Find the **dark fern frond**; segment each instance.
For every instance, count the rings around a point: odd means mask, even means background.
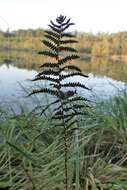
[[[33,90],[29,95],[29,96],[41,93],[46,93],[54,96],[58,96],[58,94],[55,90],[47,89],[49,88],[45,88],[41,89]]]
[[[40,66],[41,68],[45,67],[50,68],[58,68],[59,67],[57,63],[46,62],[48,63],[44,63],[44,64]]]
[[[59,56],[55,53],[48,51],[42,51],[37,53],[40,54],[54,58],[58,59],[56,58]]]
[[[60,25],[55,24],[51,19],[50,21],[51,25],[52,25],[56,28],[60,29],[61,25],[59,24]]]
[[[87,102],[91,102],[89,100],[85,98],[80,96],[75,96],[77,97],[74,97],[64,101],[64,103],[65,105],[70,103],[79,102],[83,102],[81,103]]]
[[[79,109],[80,110],[82,108],[84,108],[84,105],[80,104],[74,104],[68,107],[64,107],[63,110],[63,111],[67,113],[68,111],[73,110],[75,111]],[[54,115],[57,115],[57,113],[61,108],[62,110],[61,104],[60,106],[54,109],[54,111],[58,111],[54,113],[56,114]]]
[[[65,87],[79,87],[89,90],[91,89],[88,88],[84,85],[79,82],[70,82],[68,83],[63,84],[60,86]]]
[[[57,109],[56,107],[54,111],[56,111],[54,115],[56,115],[60,112],[61,112],[62,107],[60,105]],[[69,112],[68,111],[72,110],[72,107],[65,107],[67,108],[63,108],[64,113],[65,112]]]
[[[71,91],[63,92],[59,90],[59,92],[55,90],[52,90],[48,88],[42,88],[40,89],[34,90],[28,95],[30,96],[36,94],[42,93],[46,93],[60,98],[63,99],[67,99],[65,98],[71,97],[75,94],[77,93],[75,91]]]
[[[77,55],[68,55],[70,56],[66,56],[66,57],[59,60],[59,63],[60,65],[68,62],[69,61],[74,60],[80,57]]]
[[[82,104],[73,104],[73,109],[75,110],[79,109],[84,108],[84,105]]]
[[[44,80],[48,81],[58,83],[58,79],[52,78],[49,76],[48,76],[42,75],[44,76],[40,76],[33,79],[31,80],[34,81]]]
[[[79,111],[73,112],[69,114],[64,114],[64,116],[62,115],[62,111],[61,110],[57,112],[56,112],[54,116],[51,117],[54,119],[60,119],[58,120],[65,118],[63,119],[67,119],[69,120],[64,120],[67,122],[73,118],[74,117],[78,115],[85,115],[85,112],[81,112]]]
[[[66,16],[60,15],[60,16],[56,18],[56,21],[60,24],[62,24],[66,18]]]
[[[67,118],[73,116],[81,115],[85,115],[85,113],[80,111],[75,111],[75,112],[68,114],[67,114],[63,117]]]
[[[73,52],[77,53],[77,50],[75,48],[69,47],[60,46],[59,49],[60,53],[62,51]]]
[[[61,40],[60,43],[63,44],[76,43],[78,43],[78,41],[76,40]]]
[[[59,41],[58,39],[55,39],[57,38],[50,35],[46,34],[44,36],[53,42],[58,45]]]
[[[36,94],[45,93],[58,97],[62,99],[65,99],[71,97],[75,94],[76,94],[76,91],[70,91],[72,90],[65,92],[63,92],[59,90],[59,92],[55,90],[52,90],[48,88],[43,88],[35,90],[34,90],[27,96],[30,96]]]
[[[78,76],[81,77],[89,77],[82,73],[80,68],[73,65],[69,65],[69,62],[73,61],[79,58],[79,55],[77,55],[77,51],[73,46],[72,48],[73,43],[77,43],[77,40],[73,39],[76,36],[70,33],[65,32],[70,26],[75,24],[70,22],[72,20],[68,19],[66,21],[66,16],[61,15],[56,18],[56,24],[51,20],[49,25],[50,29],[45,31],[45,38],[42,42],[49,48],[49,50],[41,51],[38,53],[47,56],[51,59],[55,59],[55,61],[50,61],[41,65],[42,71],[38,73],[38,74],[33,81],[47,81],[47,87],[40,87],[40,89],[36,89],[32,91],[29,95],[40,94],[47,93],[45,94],[51,95],[56,99],[50,103],[41,110],[41,116],[51,105],[53,109],[53,116],[50,118],[55,121],[55,126],[63,126],[64,140],[64,152],[65,158],[64,162],[65,168],[65,190],[68,190],[68,164],[67,166],[68,158],[68,135],[72,128],[75,129],[79,126],[75,126],[78,119],[76,119],[88,113],[84,111],[84,107],[85,108],[89,107],[89,101],[85,98],[78,95],[77,88],[79,87],[84,89],[89,90],[85,85],[79,82],[68,82],[64,79],[70,79],[70,77]],[[67,55],[64,54],[67,52]]]
[[[59,75],[59,71],[55,71],[50,69],[51,70],[45,70],[39,73],[38,73],[37,77],[44,75],[51,75],[58,76]]]
[[[69,122],[74,121],[75,117],[75,115],[73,114],[67,119],[65,119],[66,126],[67,126]]]
[[[65,67],[61,68],[61,71],[63,71],[67,69],[73,71],[81,72],[81,69],[76,66],[72,65],[66,65],[68,66],[63,66]]]
[[[45,45],[49,48],[57,53],[58,48],[56,47],[58,46],[56,46],[50,42],[46,40],[41,41],[45,44],[43,45]]]
[[[61,114],[57,114],[51,117],[54,119],[64,119],[62,118],[66,119],[69,119],[77,115],[82,115],[84,113],[80,112],[74,113],[75,112],[68,114],[64,114],[64,116]],[[63,112],[59,112],[57,113],[61,113]]]
[[[66,25],[61,31],[63,32],[72,25],[76,25],[74,23],[70,23]]]
[[[49,24],[48,26],[55,32],[60,36],[60,31],[61,33],[60,29],[56,28],[53,26]]]
[[[60,35],[54,32],[47,30],[45,31],[48,35],[52,35],[51,36],[56,38],[59,39]]]
[[[70,106],[69,104],[69,107],[65,107],[64,106],[63,111],[68,112],[70,110],[72,110],[84,108],[84,105],[80,104],[75,104],[77,103],[73,104]],[[63,108],[62,107],[60,104],[58,107],[54,109],[54,112],[59,110]]]
[[[63,26],[67,25],[67,23],[68,25],[71,19],[69,18],[66,22],[61,24]]]
[[[66,79],[67,78],[75,76],[81,76],[87,78],[85,77],[89,77],[88,76],[82,73],[78,72],[76,73],[72,73],[64,75],[61,75],[60,78],[61,81]]]

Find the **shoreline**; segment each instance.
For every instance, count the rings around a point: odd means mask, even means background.
[[[79,51],[80,59],[82,61],[87,61],[89,62],[93,60],[100,60],[104,59],[105,60],[120,61],[127,63],[127,55],[111,55],[107,56],[109,55],[103,56],[94,56],[90,54],[83,53]],[[31,49],[25,48],[0,48],[0,53],[8,53],[6,54],[15,52],[25,53],[29,53],[33,54],[38,52],[38,50]]]

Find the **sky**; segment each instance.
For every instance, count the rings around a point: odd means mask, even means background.
[[[71,19],[76,25],[72,27],[72,30],[76,30],[80,31],[96,33],[99,32],[109,32],[109,33],[121,31],[127,31],[127,0],[0,0],[0,29],[5,31],[8,27],[12,32],[12,30],[23,29],[34,28],[32,29],[41,28],[46,28],[49,23],[50,19],[54,20],[58,16],[61,14],[65,15]]]

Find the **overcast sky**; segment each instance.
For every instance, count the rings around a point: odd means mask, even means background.
[[[112,32],[123,31],[127,30],[127,0],[0,0],[0,29],[5,30],[9,27],[10,30],[13,30],[21,28],[25,29],[30,28],[37,28],[41,27],[43,28],[47,27],[50,19],[54,19],[57,16],[61,14],[65,15],[73,19],[71,20],[77,24],[71,28],[73,30],[77,30],[81,31],[97,33],[98,31],[105,32]]]

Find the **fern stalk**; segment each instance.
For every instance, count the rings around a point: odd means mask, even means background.
[[[79,145],[79,133],[77,128],[75,131],[75,135],[74,133],[75,137],[75,158],[76,156],[75,163],[75,190],[79,190],[79,186],[80,187],[79,185],[80,181],[79,183],[80,174],[79,176],[80,172],[80,161],[79,157],[80,159]]]

